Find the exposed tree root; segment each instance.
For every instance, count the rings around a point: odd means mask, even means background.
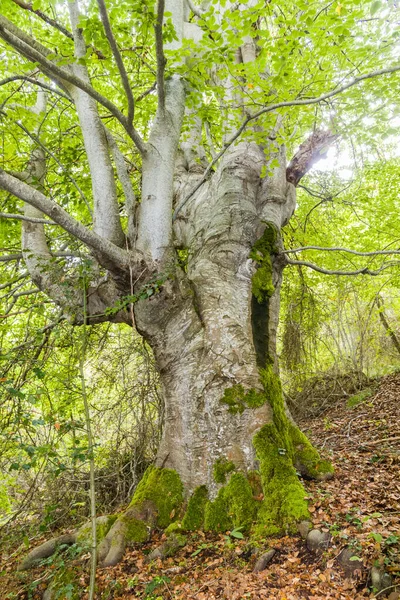
[[[67,534],[66,534],[52,538],[34,549],[27,555],[18,567],[18,571],[27,570],[33,567],[41,560],[49,557],[54,554],[58,547],[62,545],[73,545],[77,540],[77,531]]]

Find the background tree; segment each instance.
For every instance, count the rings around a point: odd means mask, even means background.
[[[86,3],[80,13],[77,2],[48,4],[44,7],[6,0],[0,18],[0,33],[4,50],[2,94],[4,168],[0,170],[0,183],[8,217],[22,221],[22,252],[29,277],[36,287],[10,292],[11,303],[40,289],[62,310],[59,316],[75,324],[115,321],[135,326],[153,349],[165,404],[165,422],[155,468],[147,471],[127,512],[116,521],[102,542],[98,554],[105,565],[117,562],[127,541],[145,540],[152,525],[164,527],[178,518],[183,499],[189,500],[181,527],[222,530],[239,525],[261,534],[292,529],[308,512],[296,469],[306,476],[324,478],[332,473],[286,413],[277,374],[275,344],[282,270],[288,260],[282,250],[280,231],[294,213],[297,183],[337,136],[363,127],[360,114],[373,119],[378,98],[386,97],[386,111],[395,109],[396,35],[391,29],[396,3],[335,3],[213,2],[203,8],[178,0],[124,4]],[[16,253],[2,257],[15,284],[19,276],[12,267]],[[16,225],[6,226],[5,236],[12,245],[16,236]],[[22,199],[24,213],[16,216]]]

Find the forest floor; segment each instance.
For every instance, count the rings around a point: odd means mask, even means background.
[[[336,469],[335,479],[324,483],[305,482],[314,527],[332,535],[331,545],[321,555],[311,554],[301,536],[266,540],[261,552],[273,548],[277,551],[265,571],[253,572],[256,557],[249,552],[246,541],[227,535],[194,534],[178,554],[163,561],[146,562],[146,556],[162,539],[159,535],[140,548],[127,551],[121,563],[114,568],[98,569],[96,600],[142,600],[212,600],[216,599],[239,600],[245,599],[298,600],[383,598],[384,594],[373,594],[369,573],[373,564],[382,567],[400,587],[400,373],[382,378],[372,388],[352,398],[339,401],[323,415],[299,424],[325,456],[331,457]],[[46,585],[56,569],[65,569],[74,575],[65,586],[58,599],[78,598],[86,600],[89,577],[89,554],[69,558],[70,563],[62,556],[28,573],[16,573],[16,564],[27,549],[23,547],[14,555],[2,548],[3,562],[0,566],[0,599],[35,600],[41,598]],[[353,554],[362,560],[363,567],[355,572],[352,578],[346,578],[337,558],[344,547],[350,547]],[[394,586],[387,593],[393,593]]]

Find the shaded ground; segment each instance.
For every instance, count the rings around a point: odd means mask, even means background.
[[[376,598],[370,589],[369,570],[374,564],[381,566],[400,584],[400,374],[395,374],[382,379],[376,389],[362,393],[350,400],[341,400],[324,415],[300,424],[316,445],[332,458],[336,468],[336,479],[321,485],[305,481],[314,527],[332,533],[332,543],[328,550],[318,557],[308,551],[301,537],[266,540],[264,549],[274,548],[278,551],[264,572],[252,573],[256,556],[250,552],[245,540],[224,536],[196,534],[191,537],[189,544],[174,557],[163,561],[146,562],[146,555],[161,542],[157,536],[144,547],[127,552],[121,564],[114,568],[99,569],[97,575],[97,600],[116,600],[140,598],[144,600],[191,599],[203,600],[226,599],[310,600]],[[24,546],[11,556],[11,551],[2,547],[3,561],[0,567],[1,599],[35,600],[41,598],[49,580],[56,572],[64,574],[64,587],[59,599],[78,598],[87,600],[89,554],[66,557],[61,555],[40,568],[25,574],[14,573],[19,557],[27,551]],[[337,561],[340,550],[349,545],[354,555],[362,558],[364,569],[356,573],[355,578],[347,580]],[[73,578],[65,565],[71,565]]]

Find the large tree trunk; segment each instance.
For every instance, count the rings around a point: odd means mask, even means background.
[[[282,222],[293,209],[293,187],[283,181],[277,194],[277,173],[272,194],[267,179],[260,179],[260,173],[266,157],[255,144],[241,144],[226,156],[222,164],[210,180],[179,214],[177,225],[178,243],[187,254],[187,261],[182,270],[176,264],[177,278],[165,286],[165,290],[150,301],[141,303],[135,310],[136,324],[153,348],[160,375],[165,403],[165,427],[156,465],[176,469],[189,492],[200,484],[205,484],[211,492],[217,489],[212,473],[215,461],[223,456],[245,471],[254,469],[257,461],[251,439],[255,432],[272,419],[271,407],[266,403],[254,409],[229,408],[224,393],[241,385],[245,392],[252,389],[263,394],[259,371],[275,356],[275,335],[279,295],[278,290],[270,300],[267,294],[257,300],[252,293],[252,280],[258,264],[250,258],[252,248],[267,226],[279,232]],[[178,171],[179,192],[175,201],[178,206],[187,190],[201,174],[187,172],[183,160]],[[279,284],[281,268],[272,255],[275,271],[267,274],[270,284]],[[270,211],[264,204],[270,200]],[[284,176],[285,164],[279,171]]]

